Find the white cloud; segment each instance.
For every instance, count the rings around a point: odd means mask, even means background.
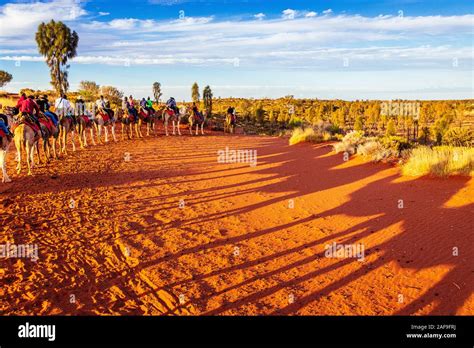
[[[316,17],[317,15],[317,13],[313,11],[311,11],[307,13],[306,12],[305,17],[309,18]]]
[[[51,19],[65,21],[73,21],[78,19],[87,13],[81,6],[80,2],[73,0],[52,0],[54,1],[40,2],[38,1],[30,3],[8,3],[0,7],[0,37],[17,36],[23,34],[30,34],[35,32],[38,25],[42,22],[50,21]]]
[[[255,19],[260,20],[262,20],[267,16],[263,13],[257,13],[259,14],[255,14],[254,17]]]
[[[98,12],[99,16],[106,16],[110,15],[110,12]]]
[[[333,13],[332,9],[329,9],[325,10],[322,12],[324,15],[328,15],[332,13]]]
[[[291,9],[287,9],[283,11],[282,12],[282,18],[287,19],[295,19],[297,12],[296,10]]]

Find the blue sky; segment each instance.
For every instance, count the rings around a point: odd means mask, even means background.
[[[25,87],[40,89],[49,88],[49,72],[42,58],[38,55],[33,36],[39,23],[52,19],[61,20],[78,32],[80,38],[77,58],[71,61],[70,76],[71,89],[75,90],[81,80],[92,80],[102,85],[115,85],[124,92],[138,97],[150,95],[152,82],[162,82],[164,97],[174,96],[180,100],[190,100],[190,86],[195,81],[202,87],[210,85],[216,97],[278,97],[291,94],[301,98],[382,99],[450,99],[473,98],[473,36],[474,14],[473,1],[347,1],[211,0],[203,1],[185,0],[114,1],[44,0],[40,1],[0,1],[0,68],[13,74],[14,80],[4,88],[10,92]]]

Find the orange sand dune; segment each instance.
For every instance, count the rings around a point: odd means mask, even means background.
[[[14,153],[9,154],[9,171],[14,183],[0,185],[0,243],[38,244],[39,260],[0,258],[0,314],[82,314],[269,315],[290,314],[315,315],[474,314],[474,242],[473,225],[474,181],[467,178],[436,179],[400,177],[399,169],[382,164],[368,164],[356,158],[346,162],[327,145],[287,145],[287,140],[267,137],[232,136],[213,133],[205,136],[155,137],[92,147],[35,169],[33,177],[14,175]],[[217,163],[217,150],[232,149],[256,149],[259,164],[253,167],[245,163]],[[325,246],[333,243],[365,246],[365,259],[325,257]],[[130,161],[124,161],[124,152],[130,152]],[[76,204],[70,208],[71,197]]]

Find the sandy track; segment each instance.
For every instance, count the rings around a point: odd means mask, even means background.
[[[0,312],[4,314],[306,314],[324,315],[455,314],[474,314],[473,222],[474,182],[466,178],[438,179],[400,177],[398,169],[382,164],[366,164],[355,158],[346,163],[326,145],[301,145],[289,147],[286,140],[266,137],[230,136],[214,133],[203,137],[157,137],[92,147],[35,170],[35,177],[16,176],[11,161],[8,170],[15,182],[0,186],[0,243],[39,244],[39,260],[19,259],[1,259]],[[217,163],[216,151],[227,146],[231,149],[257,149],[259,165]],[[329,258],[324,256],[325,245],[333,242],[365,246],[365,262],[353,258]],[[124,152],[129,152],[132,160],[124,161]],[[453,247],[459,248],[459,256],[453,256]],[[399,209],[399,200],[403,200],[403,209]]]

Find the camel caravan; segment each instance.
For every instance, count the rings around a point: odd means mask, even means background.
[[[30,176],[35,165],[35,152],[40,164],[49,163],[52,158],[58,159],[60,154],[68,155],[68,143],[72,144],[72,150],[76,152],[76,137],[79,141],[79,147],[83,149],[91,145],[110,143],[111,138],[116,143],[116,125],[121,124],[121,139],[143,138],[142,125],[146,125],[146,136],[156,135],[155,126],[158,120],[162,120],[166,136],[170,135],[168,128],[171,122],[173,135],[181,135],[180,123],[187,119],[190,135],[195,131],[195,135],[204,135],[204,129],[208,116],[208,111],[200,112],[195,102],[191,107],[184,105],[178,106],[173,97],[156,111],[150,98],[137,102],[130,96],[123,99],[121,107],[111,108],[110,103],[102,96],[94,103],[86,104],[80,96],[73,105],[65,95],[60,96],[52,106],[45,95],[36,98],[22,94],[15,107],[8,106],[4,108],[0,104],[0,166],[2,170],[2,182],[11,182],[6,170],[7,153],[11,144],[14,143],[17,151],[17,174],[22,172],[22,157],[26,158],[27,172]],[[233,133],[235,125],[235,108],[229,108],[225,119],[224,132]],[[40,142],[43,150],[40,155]]]

